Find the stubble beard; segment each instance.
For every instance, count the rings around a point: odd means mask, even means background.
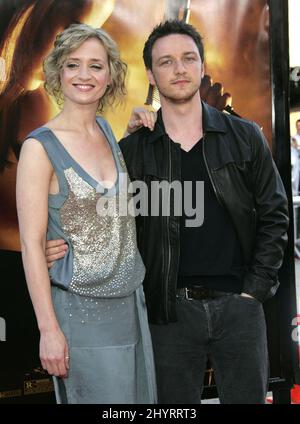
[[[167,101],[170,103],[177,104],[184,104],[190,102],[199,91],[200,89],[200,84],[198,88],[196,87],[191,91],[184,94],[185,93],[178,93],[178,95],[177,95],[167,92],[167,90],[161,89],[159,85],[156,85],[158,91],[161,97],[162,97]]]

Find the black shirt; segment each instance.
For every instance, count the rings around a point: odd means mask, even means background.
[[[240,292],[242,288],[242,278],[244,271],[243,258],[240,244],[230,217],[224,206],[220,204],[216,196],[205,165],[202,147],[202,138],[188,153],[181,148],[181,161],[182,203],[182,215],[180,219],[180,254],[178,287],[185,287],[193,285],[200,285],[223,291]],[[184,195],[188,188],[183,183],[188,181],[192,182],[192,190],[188,190],[192,193],[192,206],[196,208],[196,181],[204,181],[204,220],[202,226],[192,227],[186,227],[186,219],[192,219],[185,214]],[[197,195],[202,204],[201,192],[198,186]]]

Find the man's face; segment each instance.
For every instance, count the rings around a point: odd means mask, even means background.
[[[297,122],[296,125],[297,134],[300,134],[300,122]]]
[[[148,70],[147,72],[150,83],[157,86],[162,102],[165,100],[174,103],[185,103],[192,99],[195,95],[199,95],[199,89],[204,72],[203,66],[198,49],[194,41],[190,36],[182,34],[172,34],[164,37],[160,38],[154,43],[152,51],[152,70]]]

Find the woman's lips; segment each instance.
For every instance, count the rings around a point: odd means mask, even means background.
[[[86,92],[91,90],[95,87],[93,85],[89,84],[73,84],[74,87],[81,91]]]

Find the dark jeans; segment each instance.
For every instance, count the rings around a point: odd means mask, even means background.
[[[204,376],[208,357],[213,368],[220,401],[224,404],[264,404],[266,397],[269,373],[265,318],[262,304],[254,299],[242,297],[237,294],[226,294],[220,298],[208,300],[195,300],[177,299],[177,306],[178,322],[165,325],[150,325],[151,329],[156,367],[159,403],[171,403],[194,404],[201,403]]]

